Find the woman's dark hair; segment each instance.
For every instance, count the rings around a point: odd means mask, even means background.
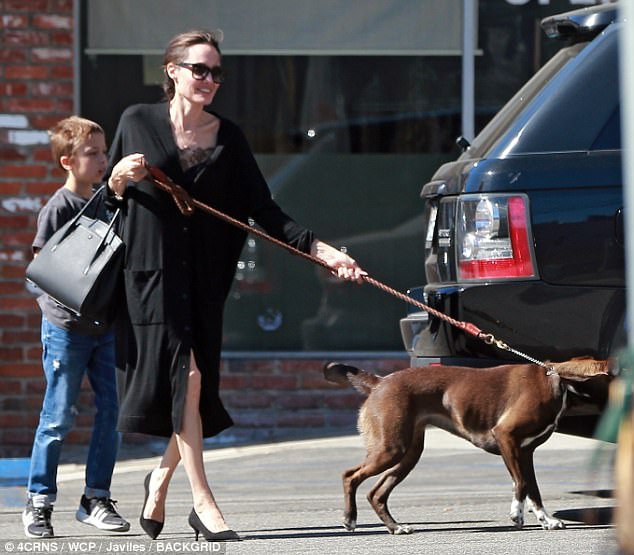
[[[222,39],[222,33],[203,30],[191,30],[177,35],[171,39],[166,48],[163,59],[163,66],[164,74],[163,89],[168,100],[173,99],[175,92],[175,84],[165,70],[168,63],[180,63],[185,60],[186,50],[190,47],[199,44],[208,44],[212,46],[221,54],[219,43]]]

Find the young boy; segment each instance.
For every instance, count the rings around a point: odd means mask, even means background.
[[[54,537],[51,516],[57,492],[56,479],[62,444],[73,423],[83,375],[87,374],[95,395],[96,415],[86,464],[85,487],[76,516],[77,520],[104,530],[120,532],[128,531],[130,524],[117,513],[109,490],[120,439],[116,426],[118,411],[115,371],[114,334],[107,326],[76,316],[57,304],[46,293],[37,299],[42,312],[41,336],[43,368],[47,384],[38,426],[34,438],[27,491],[27,504],[22,516],[26,536],[32,538]],[[35,256],[52,234],[73,217],[93,194],[93,185],[101,181],[108,165],[104,130],[94,122],[74,116],[62,120],[49,131],[52,153],[67,176],[64,185],[54,193],[38,215],[37,230],[32,246]],[[108,215],[103,202],[96,202],[99,218],[107,221]]]

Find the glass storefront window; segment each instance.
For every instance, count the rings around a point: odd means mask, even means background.
[[[401,291],[424,283],[421,187],[442,163],[458,156],[455,140],[461,133],[461,59],[459,55],[223,55],[228,76],[211,108],[242,126],[276,200],[292,216],[324,240],[347,249],[372,276]],[[259,239],[248,238],[226,308],[224,350],[229,351],[402,351],[398,320],[407,312],[403,303],[368,285],[357,286],[334,280],[323,271]],[[537,26],[543,16],[573,8],[568,1],[553,0],[548,7],[533,2],[522,6],[499,0],[480,0],[476,89],[476,132],[558,47],[544,40]],[[101,123],[112,138],[120,112],[130,104],[161,100],[159,55],[125,54],[82,54],[81,70],[82,114]]]
[[[295,219],[314,230],[321,239],[346,248],[372,276],[402,291],[420,282],[424,268],[419,246],[422,229],[419,189],[440,163],[456,156],[454,141],[459,132],[460,60],[455,57],[422,58],[406,57],[279,57],[227,56],[223,60],[228,76],[212,106],[217,112],[239,123],[245,131],[276,200]],[[237,270],[236,279],[226,307],[225,350],[398,350],[400,344],[399,319],[405,311],[404,303],[366,285],[358,286],[332,280],[325,272],[260,239],[249,238]],[[145,60],[132,56],[96,56],[89,60],[83,73],[85,94],[84,111],[87,116],[104,123],[109,137],[113,134],[120,111],[131,102],[160,100],[161,92],[156,84],[161,72],[146,69],[159,66],[160,59]],[[99,83],[122,74],[137,76],[118,100],[113,93],[109,102],[86,102],[99,95]],[[93,71],[100,81],[91,81]]]

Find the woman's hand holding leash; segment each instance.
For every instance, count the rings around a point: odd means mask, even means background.
[[[346,253],[344,249],[339,250],[324,242],[315,239],[311,247],[311,255],[327,264],[333,274],[343,280],[350,281],[354,281],[358,283],[363,283],[363,276],[369,275],[364,270],[360,268],[356,261]]]
[[[127,183],[131,181],[136,182],[140,181],[147,176],[147,170],[144,155],[140,153],[134,153],[122,158],[114,167],[108,182],[108,187],[114,194],[119,199],[123,198],[125,191],[127,187]]]

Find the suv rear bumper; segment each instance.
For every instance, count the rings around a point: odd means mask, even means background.
[[[590,356],[600,359],[608,358],[613,347],[613,339],[624,322],[625,290],[619,287],[552,286],[541,281],[517,281],[491,284],[457,284],[439,287],[432,284],[425,287],[425,298],[428,305],[458,320],[472,323],[486,333],[490,333],[513,348],[541,360],[565,360],[578,356]],[[415,312],[400,320],[402,341],[415,367],[435,363],[483,366],[518,359],[511,354],[486,344],[481,340],[422,312]],[[566,321],[566,326],[556,326],[557,320]]]

